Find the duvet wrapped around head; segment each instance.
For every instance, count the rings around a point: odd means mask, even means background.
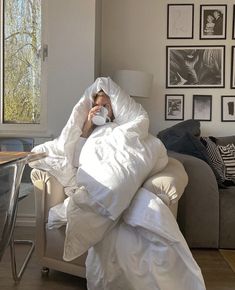
[[[65,244],[67,260],[73,258],[96,243],[97,239],[87,243],[83,240],[78,243],[77,238],[82,235],[78,229],[84,230],[84,223],[89,232],[95,232],[95,224],[91,223],[91,216],[100,221],[99,225],[100,239],[110,226],[117,221],[128,207],[138,190],[152,171],[157,172],[163,169],[168,161],[166,150],[162,142],[157,138],[149,134],[149,119],[146,111],[109,78],[102,77],[97,79],[91,86],[86,89],[80,101],[76,104],[66,125],[57,139],[36,147],[33,151],[45,150],[49,153],[49,157],[43,160],[39,167],[41,166],[55,176],[65,188],[65,192],[70,198],[68,205],[67,215],[68,219]],[[74,168],[74,154],[82,132],[87,116],[93,105],[94,97],[101,90],[110,97],[114,118],[113,122],[95,128],[83,146],[80,155],[78,168]],[[78,219],[79,212],[83,216]],[[74,236],[74,231],[79,234]],[[80,244],[84,245],[81,250]]]
[[[69,186],[76,181],[75,180],[76,169],[73,165],[74,153],[76,149],[76,145],[82,133],[83,126],[89,111],[93,105],[93,98],[98,91],[103,90],[110,98],[115,119],[114,121],[120,128],[131,136],[136,136],[141,139],[146,137],[148,135],[149,123],[148,115],[141,105],[137,103],[116,84],[112,80],[110,77],[102,77],[97,79],[91,86],[87,88],[79,101],[74,107],[67,123],[58,138],[40,145],[34,147],[32,151],[37,152],[47,152],[48,157],[32,163],[31,162],[30,166],[48,171],[53,175],[65,186]]]

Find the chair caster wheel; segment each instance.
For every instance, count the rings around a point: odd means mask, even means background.
[[[41,272],[42,277],[47,277],[49,274],[49,268],[45,267],[42,267]]]

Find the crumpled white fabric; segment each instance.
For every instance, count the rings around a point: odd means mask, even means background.
[[[184,239],[172,214],[169,209],[157,196],[142,187],[137,193],[131,205],[117,225],[108,232],[102,241],[89,250],[86,262],[88,287],[89,290],[115,290],[119,289],[138,290],[142,289],[167,290],[206,290],[201,271],[194,259]]]
[[[112,233],[119,229],[118,224],[122,217],[123,212],[128,209],[131,202],[135,197],[136,192],[144,180],[150,173],[152,169],[161,170],[167,163],[168,159],[165,148],[159,140],[148,134],[149,122],[148,115],[141,105],[137,103],[120,88],[109,78],[98,78],[86,91],[78,103],[74,108],[70,117],[60,136],[54,140],[35,147],[33,151],[39,152],[46,151],[50,156],[30,164],[33,167],[50,171],[64,186],[69,199],[67,209],[67,223],[64,255],[64,259],[69,261],[77,257],[90,248],[88,257],[96,259],[96,254],[102,255],[102,251],[97,251],[99,245],[104,245],[107,253],[112,250],[112,245],[106,242],[106,237],[112,237]],[[102,88],[110,98],[115,118],[115,124],[110,124],[94,131],[93,136],[84,146],[81,152],[81,165],[78,171],[73,164],[76,145],[80,137],[84,121],[92,105],[92,98]],[[111,273],[103,263],[97,262],[95,269],[87,260],[87,272],[94,270],[92,275],[86,276],[92,285],[89,289],[95,290],[93,283],[96,283],[93,274],[97,276],[97,282],[100,281],[99,273],[104,272]],[[148,281],[150,274],[145,270],[141,275],[147,279],[146,289],[177,290],[181,288],[158,288],[158,277],[154,275],[154,280]],[[196,266],[191,260],[185,268],[186,274],[180,271],[180,276],[175,278],[175,283],[186,276],[194,283],[195,274],[190,270]],[[126,233],[118,237],[126,237],[128,243],[134,239],[137,226],[131,225],[133,234],[129,235]],[[104,290],[116,289],[114,280],[105,276],[111,284],[105,288],[96,288]],[[162,255],[162,263],[168,263],[177,252],[174,248],[172,256]],[[132,279],[135,285],[118,289],[140,289],[138,285],[139,280]],[[157,238],[162,239],[162,235],[167,232],[163,227],[162,231],[154,232]],[[203,280],[199,274],[196,289],[202,290],[201,284]],[[149,261],[145,260],[144,264],[152,265],[151,252],[147,250]],[[184,251],[182,265],[188,259],[189,251]],[[163,247],[170,247],[172,242],[163,237],[166,242]],[[139,275],[129,263],[132,276]],[[155,247],[156,241],[150,241],[148,249]],[[124,276],[130,282],[124,271],[120,271],[125,282]],[[106,131],[106,141],[100,137]],[[133,261],[140,262],[139,258],[136,254]],[[152,229],[142,228],[149,234]],[[129,261],[128,255],[126,256],[127,268]],[[109,256],[111,263],[115,256]],[[92,246],[97,253],[92,254]],[[111,276],[117,277],[114,271]],[[119,259],[119,267],[123,268]],[[122,253],[121,248],[116,253]],[[183,247],[188,246],[184,243]]]
[[[141,105],[137,103],[116,84],[112,80],[110,77],[100,77],[89,87],[85,91],[83,95],[73,109],[69,119],[62,131],[59,137],[51,141],[46,142],[33,148],[32,152],[46,152],[49,157],[29,163],[31,167],[48,171],[58,179],[65,188],[67,195],[72,195],[77,186],[76,181],[76,169],[73,165],[75,147],[80,137],[84,122],[93,103],[93,97],[101,88],[110,97],[115,118],[115,123],[119,125],[124,125],[124,130],[135,136],[138,135],[140,139],[145,138],[148,134],[149,122],[148,115]]]
[[[95,129],[82,148],[80,158],[80,166],[77,172],[77,181],[79,188],[71,197],[68,204],[67,213],[68,218],[64,248],[64,259],[69,261],[81,255],[102,239],[105,234],[115,223],[129,205],[139,187],[141,186],[152,169],[157,172],[164,168],[168,161],[165,148],[160,140],[150,135],[140,141],[137,136],[128,138],[129,134],[119,130],[120,126],[114,123],[109,123],[106,125]]]
[[[79,209],[85,209],[90,212],[93,211],[114,221],[119,218],[122,213],[129,205],[136,192],[153,168],[158,171],[165,167],[168,161],[165,147],[160,140],[150,135],[148,131],[149,127],[149,120],[147,112],[108,77],[109,78],[98,78],[86,91],[78,103],[74,108],[70,117],[65,127],[58,138],[52,141],[47,142],[34,148],[33,151],[38,152],[45,151],[48,153],[48,157],[30,164],[31,166],[50,171],[50,173],[56,177],[65,188],[66,194],[72,198],[76,199],[75,204],[79,205]],[[80,158],[81,162],[77,172],[77,181],[76,178],[76,169],[74,166],[75,149],[80,137],[83,125],[88,113],[92,106],[93,100],[93,96],[101,89],[109,96],[111,101],[113,112],[115,118],[114,122],[97,128],[89,138],[83,147]],[[73,214],[68,210],[67,237],[65,243],[65,250],[64,259],[71,259],[81,253],[79,244],[70,245],[73,240],[73,233],[80,227],[74,224],[74,219],[68,218]],[[88,193],[84,199],[79,190],[82,185]],[[92,242],[86,245],[91,246]],[[73,205],[70,209],[74,209]],[[75,250],[77,247],[77,255]]]
[[[99,213],[112,219],[116,220],[129,205],[131,200],[150,172],[154,168],[156,172],[161,170],[166,166],[168,159],[165,148],[161,141],[149,134],[145,138],[141,139],[135,131],[131,131],[128,123],[128,129],[126,129],[126,124],[118,126],[116,123],[108,123],[107,125],[97,128],[91,136],[87,140],[81,152],[80,159],[80,165],[77,172],[77,184],[85,187],[90,196],[90,201],[89,205]],[[158,168],[154,167],[156,163]]]

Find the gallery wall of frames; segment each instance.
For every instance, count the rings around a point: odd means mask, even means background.
[[[232,19],[228,19],[227,14],[227,5],[221,4],[200,5],[196,8],[201,10],[199,12],[199,27],[195,27],[195,8],[194,4],[167,4],[167,39],[171,45],[166,45],[166,89],[171,89],[172,93],[165,94],[165,120],[184,120],[184,109],[185,95],[179,91],[189,88],[195,90],[195,94],[192,94],[192,118],[196,120],[205,121],[212,121],[212,116],[213,94],[204,94],[202,89],[218,89],[225,88],[225,69],[230,71],[230,76],[229,85],[231,90],[235,88],[235,4],[233,7]],[[235,122],[235,90],[233,95],[225,95],[221,94],[221,122]],[[190,39],[195,41],[195,29],[198,29],[198,45],[190,45]],[[226,54],[231,54],[231,62],[230,67],[225,67]],[[180,39],[188,39],[189,45],[180,45]],[[226,39],[234,39],[234,45],[226,45]],[[233,32],[228,36],[227,30],[229,24],[233,28],[228,30]],[[204,45],[203,40],[210,40],[210,45]],[[220,46],[218,43],[224,43]]]

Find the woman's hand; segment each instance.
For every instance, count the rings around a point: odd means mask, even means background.
[[[87,119],[88,121],[92,121],[92,119],[94,116],[95,115],[100,111],[101,106],[95,105],[97,106],[95,106],[89,111]]]
[[[83,127],[81,137],[86,138],[88,138],[92,132],[94,130],[95,126],[92,121],[93,116],[98,112],[100,111],[101,106],[97,106],[99,105],[95,106],[89,111],[89,112],[86,120]]]

